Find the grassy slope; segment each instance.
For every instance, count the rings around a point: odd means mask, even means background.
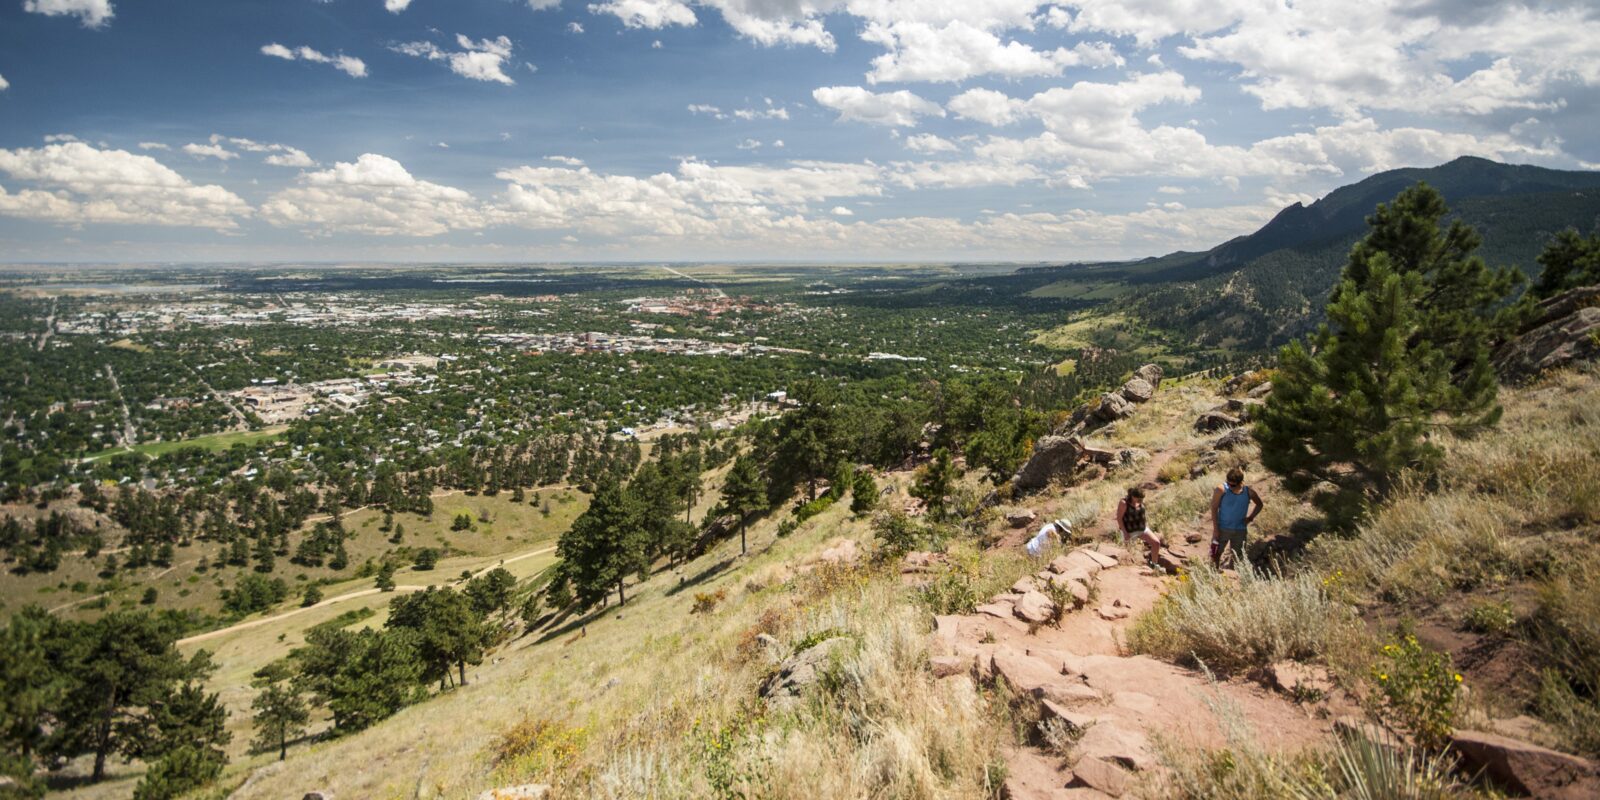
[[[539,490],[541,508],[511,502],[509,491],[491,497],[444,491],[435,496],[435,513],[427,518],[405,512],[394,517],[405,529],[404,540],[398,545],[388,542],[389,534],[381,532],[382,513],[372,509],[355,510],[342,517],[345,529],[354,536],[345,543],[351,565],[342,572],[323,567],[303,567],[280,558],[271,576],[287,581],[297,601],[302,585],[317,580],[344,582],[368,559],[377,559],[399,547],[434,547],[454,554],[482,558],[520,552],[563,531],[587,506],[587,497],[577,491],[550,488]],[[135,607],[148,587],[158,589],[158,608],[195,609],[219,614],[221,589],[231,586],[249,569],[223,567],[200,573],[195,569],[202,557],[214,565],[222,549],[216,545],[203,542],[177,549],[172,569],[152,566],[120,574],[114,587],[106,587],[97,574],[104,557],[92,562],[76,555],[65,556],[60,569],[48,574],[4,575],[5,604],[0,613],[13,612],[32,602],[50,608],[90,599],[109,589],[112,607]],[[450,531],[453,516],[464,511],[475,520],[472,531]],[[67,616],[91,616],[100,612],[79,606],[58,612]],[[489,523],[477,522],[480,511],[490,515]],[[109,544],[116,547],[118,534],[108,534]],[[325,587],[326,597],[337,593],[337,587]],[[542,509],[547,503],[551,510],[547,516]],[[291,548],[299,538],[291,537]]]

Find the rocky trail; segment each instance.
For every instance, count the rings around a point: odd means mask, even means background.
[[[1211,749],[1228,746],[1227,733],[1235,722],[1271,741],[1271,749],[1291,751],[1327,741],[1334,734],[1330,710],[1301,705],[1259,683],[1216,680],[1206,674],[1140,655],[1127,655],[1123,643],[1130,620],[1153,607],[1162,594],[1164,577],[1118,546],[1098,544],[1082,546],[1041,564],[1040,570],[969,614],[936,617],[931,662],[936,675],[1009,687],[1021,703],[1033,705],[1043,725],[1065,738],[1053,746],[1021,746],[1008,752],[1007,798],[1019,799],[1121,797],[1142,778],[1159,774],[1158,742]],[[1048,583],[1066,589],[1076,606],[1051,625],[1054,605],[1043,589]]]

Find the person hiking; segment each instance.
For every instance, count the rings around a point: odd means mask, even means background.
[[[1116,509],[1116,518],[1121,534],[1122,545],[1127,546],[1133,538],[1143,542],[1147,550],[1147,563],[1153,567],[1157,566],[1163,541],[1148,527],[1144,502],[1144,490],[1138,487],[1130,487]]]
[[[1245,485],[1243,471],[1236,467],[1227,472],[1225,484],[1214,491],[1210,509],[1213,528],[1210,552],[1213,565],[1220,568],[1223,551],[1231,548],[1235,561],[1244,557],[1249,525],[1264,507],[1264,502],[1255,490]]]
[[[1029,555],[1035,557],[1040,556],[1052,537],[1063,542],[1069,538],[1071,533],[1071,523],[1064,519],[1057,519],[1043,525],[1037,534],[1026,543],[1026,550]]]

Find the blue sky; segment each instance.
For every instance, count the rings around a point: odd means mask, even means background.
[[[91,261],[1047,260],[1131,257],[1206,246],[1253,229],[1286,203],[1310,199],[1378,169],[1438,163],[1463,154],[1578,169],[1600,165],[1600,11],[1581,1],[1539,0],[1527,5],[1471,0],[1063,0],[609,0],[0,0],[0,260]]]

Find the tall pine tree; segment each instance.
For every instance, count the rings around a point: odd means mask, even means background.
[[[738,517],[741,543],[741,556],[747,552],[746,533],[750,516],[767,509],[767,487],[755,458],[749,454],[743,454],[737,457],[727,477],[723,490],[723,506]]]
[[[648,575],[649,562],[644,529],[635,503],[612,478],[608,477],[598,485],[589,507],[558,540],[557,552],[579,601],[586,606],[599,602],[612,587],[618,591],[619,603],[626,603],[624,580],[630,574]]]
[[[1525,306],[1505,303],[1517,281],[1501,270],[1490,270],[1474,253],[1480,238],[1458,220],[1441,232],[1444,204],[1436,191],[1419,183],[1370,216],[1371,234],[1354,248],[1327,308],[1327,321],[1307,343],[1295,342],[1283,349],[1273,391],[1255,429],[1265,466],[1284,477],[1286,488],[1300,493],[1321,485],[1334,487],[1317,495],[1316,502],[1338,528],[1357,520],[1369,498],[1387,495],[1405,470],[1430,471],[1441,453],[1430,437],[1441,430],[1464,434],[1492,425],[1498,418],[1497,385],[1487,357],[1490,339],[1513,330]]]

